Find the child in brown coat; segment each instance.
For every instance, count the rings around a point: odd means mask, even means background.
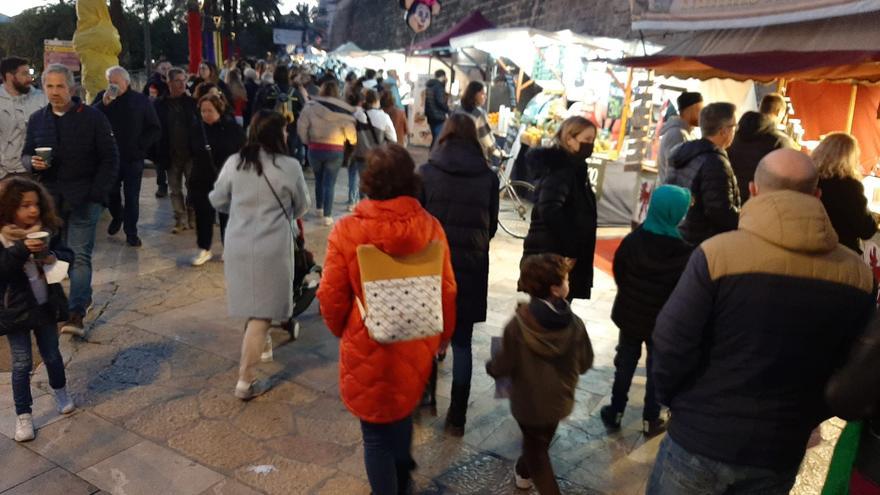
[[[501,349],[486,366],[488,374],[496,378],[509,377],[511,382],[510,397],[511,411],[523,434],[523,451],[515,467],[516,487],[523,489],[531,488],[533,484],[541,495],[554,495],[559,493],[548,451],[559,422],[572,412],[578,378],[592,366],[593,352],[583,321],[573,313],[566,299],[568,292],[568,273],[573,265],[569,260],[554,254],[540,254],[527,257],[522,261],[519,289],[531,295],[530,303],[519,305],[513,318],[505,329]]]

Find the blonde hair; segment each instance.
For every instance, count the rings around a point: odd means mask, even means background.
[[[569,151],[573,152],[577,150],[568,150],[566,143],[567,139],[572,138],[577,136],[586,130],[591,129],[597,129],[596,125],[586,118],[575,116],[567,119],[561,124],[555,136],[555,141],[557,145]]]
[[[861,179],[860,160],[860,150],[857,141],[849,134],[842,132],[836,132],[827,135],[813,152],[811,156],[817,167],[819,177],[825,179],[839,177],[849,177]]]

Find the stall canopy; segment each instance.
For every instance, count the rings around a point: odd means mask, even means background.
[[[652,69],[658,74],[683,78],[729,78],[743,80],[771,81],[777,79],[816,81],[854,81],[880,83],[880,12],[870,12],[858,15],[763,27],[699,32],[690,38],[650,56],[626,58],[621,61],[624,65]]]
[[[353,42],[346,42],[330,52],[331,56],[341,57],[346,56],[360,56],[364,55],[368,53]]]
[[[475,10],[446,31],[424,40],[412,46],[411,51],[417,52],[440,48],[446,48],[450,46],[450,40],[456,37],[483,30],[493,28],[494,24],[485,18],[479,10]]]

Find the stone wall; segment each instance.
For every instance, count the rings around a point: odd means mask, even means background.
[[[444,31],[478,8],[486,18],[500,27],[530,27],[552,31],[569,29],[576,33],[636,40],[640,35],[630,30],[630,8],[627,0],[442,0],[442,11],[427,32],[414,36],[403,21],[403,10],[399,8],[397,0],[335,0],[336,9],[329,36],[331,49],[351,40],[364,49],[399,49]],[[662,43],[669,43],[670,36],[654,33],[646,35],[646,39]]]

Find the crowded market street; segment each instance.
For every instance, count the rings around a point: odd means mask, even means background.
[[[190,494],[237,495],[254,494],[369,494],[358,424],[339,399],[338,340],[324,327],[315,302],[301,317],[300,339],[289,343],[287,332],[273,328],[274,361],[258,368],[275,385],[265,395],[244,403],[230,393],[238,369],[243,321],[226,318],[223,265],[219,257],[201,267],[187,266],[193,249],[191,237],[167,234],[173,222],[170,201],[155,198],[154,173],[148,170],[141,193],[141,250],[135,250],[104,234],[108,217],[101,220],[95,258],[95,307],[87,320],[85,340],[62,336],[61,348],[72,393],[79,408],[73,416],[56,416],[43,365],[37,368],[34,383],[36,440],[19,445],[12,440],[14,419],[6,340],[0,342],[0,457],[4,470],[0,483],[0,494],[49,493]],[[414,445],[416,494],[517,494],[510,471],[520,449],[520,437],[506,400],[494,399],[494,382],[484,371],[491,336],[499,335],[520,295],[514,292],[522,243],[500,231],[492,242],[488,322],[476,326],[473,348],[474,371],[468,427],[463,439],[443,435],[443,416],[448,404],[451,358],[440,365],[437,418],[423,412],[415,422]],[[643,494],[662,435],[646,441],[639,422],[644,390],[644,360],[640,363],[621,432],[607,433],[597,413],[609,400],[617,329],[608,317],[616,290],[611,276],[598,269],[592,300],[574,302],[574,310],[585,322],[597,356],[593,367],[578,383],[574,413],[561,424],[550,451],[563,494]],[[821,425],[822,441],[808,451],[793,494],[819,494],[841,421],[832,420]],[[306,245],[322,263],[329,229],[306,215]],[[342,201],[347,187],[344,177],[337,186],[337,202]]]

